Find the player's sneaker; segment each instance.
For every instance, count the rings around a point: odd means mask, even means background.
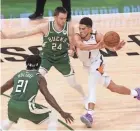
[[[133,98],[138,98],[136,99],[140,100],[140,88],[135,88],[136,92],[137,90],[138,96],[137,96]]]
[[[92,127],[93,119],[92,115],[87,113],[86,114],[81,116],[80,118],[83,123],[88,127],[86,128],[91,128]]]

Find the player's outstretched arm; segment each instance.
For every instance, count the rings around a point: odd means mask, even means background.
[[[74,46],[73,35],[74,37],[74,29],[72,25],[72,23],[69,23],[68,27],[69,26],[68,32],[68,36],[70,45],[70,50],[73,50]]]
[[[13,87],[14,83],[14,78],[11,78],[11,79],[7,81],[4,85],[1,86],[1,89],[0,94],[2,94],[6,91]]]
[[[117,45],[117,46],[112,48],[106,47],[107,48],[111,51],[115,52],[123,48],[126,42],[123,40]]]
[[[99,49],[100,48],[100,44],[101,44],[99,40],[99,42],[95,44],[96,43],[87,44],[89,45],[84,44],[79,34],[75,34],[74,37],[74,39],[76,47],[80,49],[81,50],[88,50]]]
[[[100,42],[100,49],[105,48],[109,49],[109,50],[114,52],[120,50],[122,47],[123,49],[124,44],[125,46],[125,41],[124,40],[120,41],[120,42],[116,47],[110,48],[112,47],[107,47],[104,42],[103,38],[104,36],[100,33],[99,32],[96,36],[96,41],[99,42]]]
[[[73,57],[75,51],[74,38],[73,39],[74,35],[74,29],[71,21],[69,24],[68,34],[69,42],[70,46],[68,51],[69,55],[69,56]]]
[[[119,45],[114,48],[116,51],[117,51],[123,48],[126,43],[123,39],[119,44]]]
[[[47,87],[47,83],[45,79],[41,74],[39,77],[39,87],[41,92],[44,96],[46,100],[51,106],[57,110],[66,121],[67,122],[71,123],[74,119],[73,118],[70,113],[64,112],[58,104],[55,99],[50,93]]]
[[[46,24],[41,24],[31,29],[22,30],[17,32],[11,33],[10,34],[3,31],[1,31],[1,39],[12,39],[21,38],[33,35],[40,33],[44,34],[44,29],[48,29],[47,28]]]

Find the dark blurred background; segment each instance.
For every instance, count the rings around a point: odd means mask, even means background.
[[[140,12],[140,0],[71,0],[71,3],[72,15],[79,15],[98,14],[102,14],[117,13],[121,13],[136,12]],[[32,13],[35,11],[36,0],[1,0],[1,17],[4,18],[22,18],[27,17]],[[52,16],[53,12],[53,11],[57,6],[61,6],[61,0],[47,0],[47,4],[45,6],[44,16]]]

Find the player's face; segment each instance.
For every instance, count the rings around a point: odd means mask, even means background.
[[[55,15],[55,20],[59,26],[64,26],[64,25],[66,22],[67,17],[67,13],[59,13],[56,17]]]
[[[79,26],[79,30],[81,38],[84,38],[90,34],[92,30],[90,30],[92,29],[83,24],[80,24]]]

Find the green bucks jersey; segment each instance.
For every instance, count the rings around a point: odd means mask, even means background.
[[[27,101],[31,98],[32,99],[34,99],[37,94],[39,88],[38,81],[38,75],[39,75],[38,71],[34,70],[23,70],[21,71],[14,76],[14,83],[13,90],[11,94],[11,98],[18,101]]]
[[[46,57],[46,56],[49,57],[55,57],[55,59],[58,58],[63,57],[68,54],[69,45],[68,32],[68,23],[65,24],[63,30],[59,32],[55,30],[54,25],[54,21],[50,21],[49,24],[49,30],[48,34],[44,35],[43,38],[42,54],[42,55]]]

